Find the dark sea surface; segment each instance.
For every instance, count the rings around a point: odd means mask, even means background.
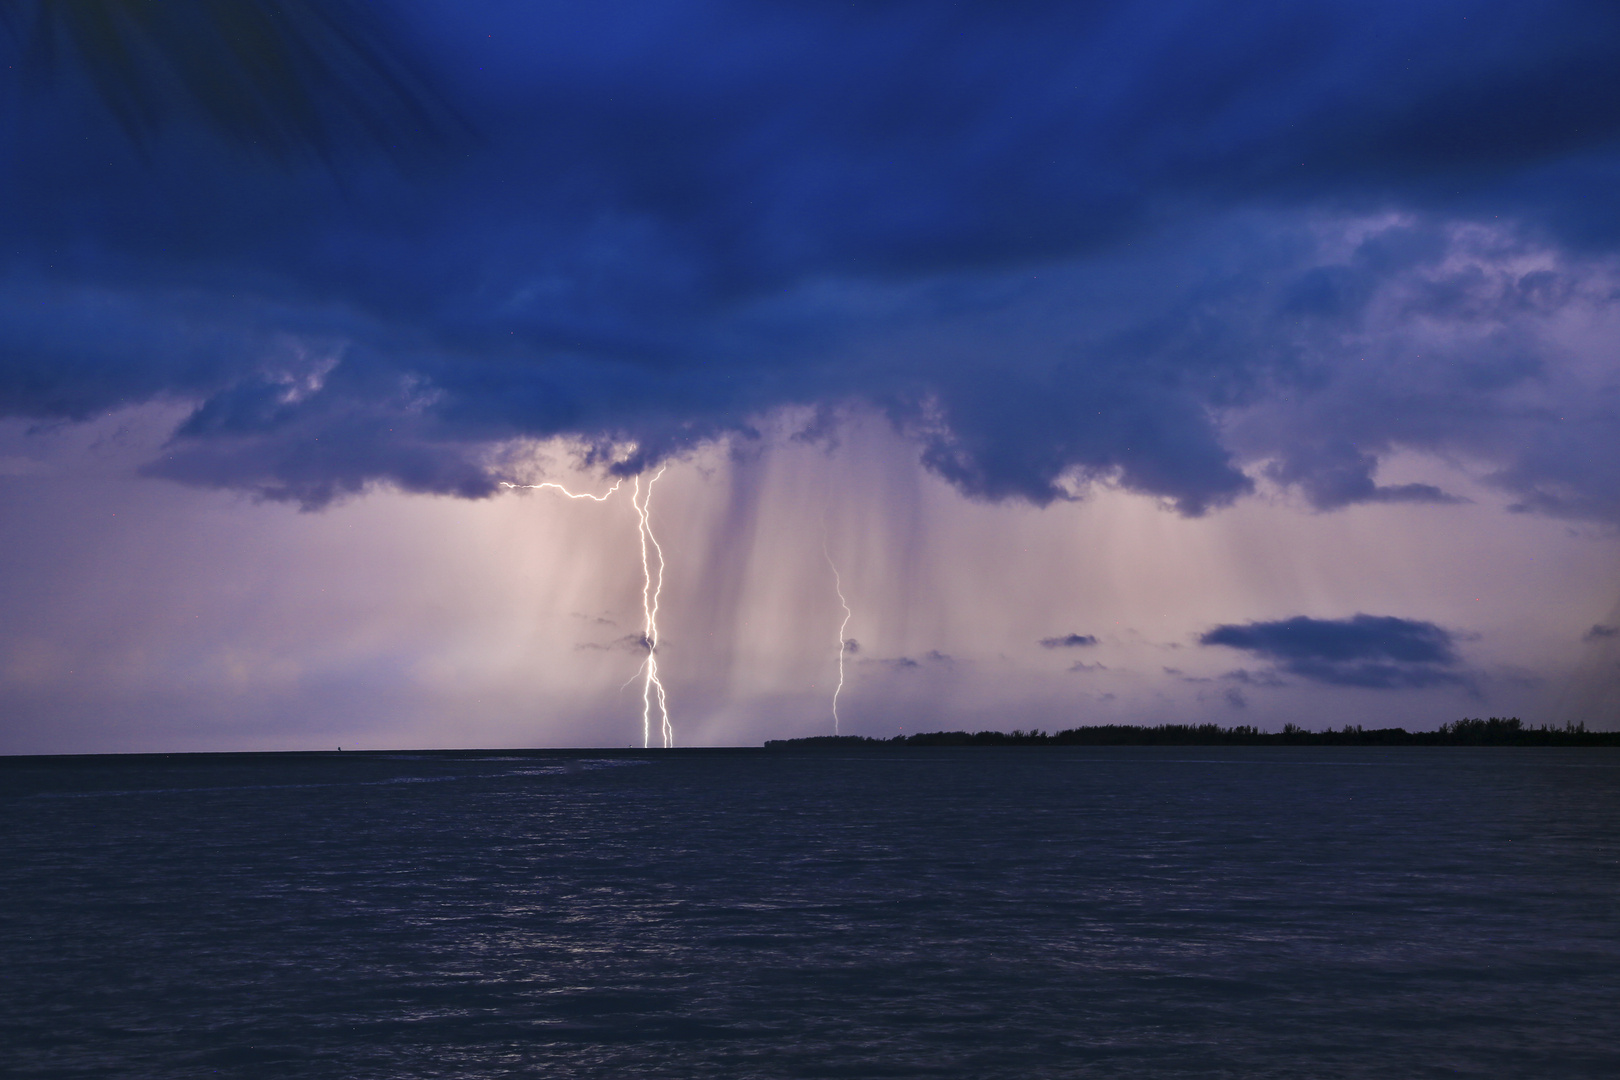
[[[1591,749],[1036,748],[815,752],[721,751],[438,754],[246,755],[0,760],[0,1075],[7,1077],[1450,1077],[1618,1077],[1620,1064],[1620,751]]]

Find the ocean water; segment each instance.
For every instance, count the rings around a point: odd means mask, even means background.
[[[1613,750],[1266,748],[1005,748],[801,753],[758,751],[292,755],[0,760],[0,1075],[8,1077],[1452,1077],[1620,1077],[1620,753]]]

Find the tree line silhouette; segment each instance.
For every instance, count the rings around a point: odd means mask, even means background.
[[[1279,732],[1265,732],[1247,724],[1225,728],[1213,723],[1197,725],[1165,724],[1156,726],[1102,725],[1072,728],[1049,734],[1040,730],[917,733],[885,739],[860,736],[822,736],[766,741],[766,748],[829,748],[895,746],[1130,746],[1153,745],[1258,745],[1453,746],[1620,746],[1620,731],[1590,731],[1582,724],[1526,726],[1518,717],[1465,718],[1441,726],[1435,731],[1409,732],[1400,727],[1368,729],[1356,724],[1313,732],[1290,722]]]

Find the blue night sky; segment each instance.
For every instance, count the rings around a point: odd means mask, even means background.
[[[1620,7],[1604,2],[1207,3],[401,2],[384,23],[365,4],[262,3],[287,69],[257,83],[208,21],[235,4],[186,0],[170,26],[123,21],[128,66],[80,51],[70,26],[6,4],[0,146],[0,753],[363,745],[640,745],[643,577],[629,485],[665,467],[648,512],[667,561],[658,655],[679,744],[728,743],[830,731],[842,619],[833,567],[850,608],[840,710],[845,733],[1173,722],[1432,727],[1466,714],[1620,727]],[[603,504],[499,486],[554,481],[601,493],[626,482]]]

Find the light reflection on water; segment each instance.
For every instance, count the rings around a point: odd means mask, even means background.
[[[284,755],[0,762],[7,841],[0,882],[0,1070],[6,1076],[545,1077],[1620,1076],[1612,1022],[1620,1002],[1620,859],[1611,829],[1620,808],[1620,756],[1613,751],[1279,748],[1232,757],[1230,750],[1041,748],[792,753]]]

